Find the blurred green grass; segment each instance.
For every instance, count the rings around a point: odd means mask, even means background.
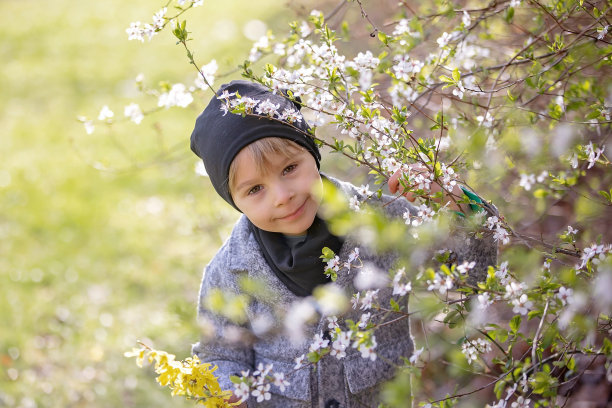
[[[185,110],[169,110],[145,119],[139,126],[126,122],[107,128],[100,126],[89,136],[76,116],[96,118],[101,107],[108,104],[118,118],[123,116],[123,107],[133,99],[145,109],[155,108],[157,99],[138,95],[133,78],[144,72],[146,85],[155,88],[160,80],[192,83],[196,71],[188,64],[184,52],[166,31],[146,43],[128,41],[125,30],[131,21],[149,21],[163,2],[109,0],[102,2],[7,0],[1,2],[0,55],[0,202],[0,407],[150,407],[194,405],[172,397],[155,383],[152,369],[143,370],[122,355],[140,340],[184,358],[198,337],[195,313],[201,270],[225,238],[238,214],[216,196],[205,179],[194,174],[195,159],[187,145],[194,118],[203,106],[201,99]],[[230,3],[210,2],[188,14],[188,27],[195,39],[191,44],[198,62],[205,64],[215,57],[222,72],[234,69],[253,43],[241,34],[242,26],[250,19],[266,20],[271,28],[285,29],[288,12],[281,3],[271,0],[253,2],[236,0]],[[234,35],[220,33],[219,24],[234,28]]]

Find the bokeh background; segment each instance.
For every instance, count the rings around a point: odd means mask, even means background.
[[[205,95],[185,109],[175,108],[146,117],[139,126],[125,120],[110,127],[99,126],[89,135],[76,117],[95,119],[105,104],[121,119],[124,106],[135,100],[145,111],[157,108],[157,96],[140,94],[134,80],[142,72],[145,88],[158,89],[160,81],[192,83],[197,74],[167,29],[149,42],[128,41],[125,30],[132,21],[147,22],[166,2],[138,1],[0,0],[0,210],[0,407],[142,407],[193,406],[156,385],[152,369],[141,369],[122,355],[141,341],[185,359],[199,334],[195,319],[198,288],[203,267],[219,247],[239,215],[215,195],[207,180],[195,173],[196,157],[189,151],[188,140],[194,120],[210,95]],[[274,0],[233,0],[229,2],[209,1],[187,14],[196,60],[203,65],[216,58],[220,72],[229,74],[217,82],[240,76],[235,68],[247,54],[253,42],[268,29],[287,31],[287,23],[301,7]]]

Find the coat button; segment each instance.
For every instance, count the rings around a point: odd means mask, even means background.
[[[337,400],[333,399],[329,399],[325,404],[325,408],[340,408],[340,404]]]

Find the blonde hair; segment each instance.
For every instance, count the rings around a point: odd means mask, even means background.
[[[273,155],[282,155],[287,158],[291,158],[295,154],[304,148],[296,143],[288,139],[277,137],[268,137],[254,141],[242,149],[249,152],[255,163],[258,172],[265,173],[269,164],[269,158]],[[234,157],[230,165],[228,173],[228,182],[230,194],[235,186],[237,169],[236,161]]]

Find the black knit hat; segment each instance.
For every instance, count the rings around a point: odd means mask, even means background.
[[[237,93],[243,98],[248,97],[261,102],[267,101],[278,106],[277,112],[281,113],[286,110],[297,111],[301,108],[299,102],[295,103],[280,93],[273,93],[267,88],[259,84],[243,80],[236,80],[226,84],[222,85],[204,110],[197,119],[191,137],[191,150],[202,159],[207,173],[217,193],[226,201],[238,210],[229,192],[228,177],[230,164],[242,148],[259,139],[270,137],[278,137],[288,139],[302,146],[314,156],[318,169],[321,156],[317,147],[309,133],[310,128],[304,119],[298,113],[300,120],[295,121],[290,125],[270,118],[251,115],[244,116],[227,112],[227,105],[236,95],[226,98],[221,95]],[[257,115],[257,106],[253,111]]]

